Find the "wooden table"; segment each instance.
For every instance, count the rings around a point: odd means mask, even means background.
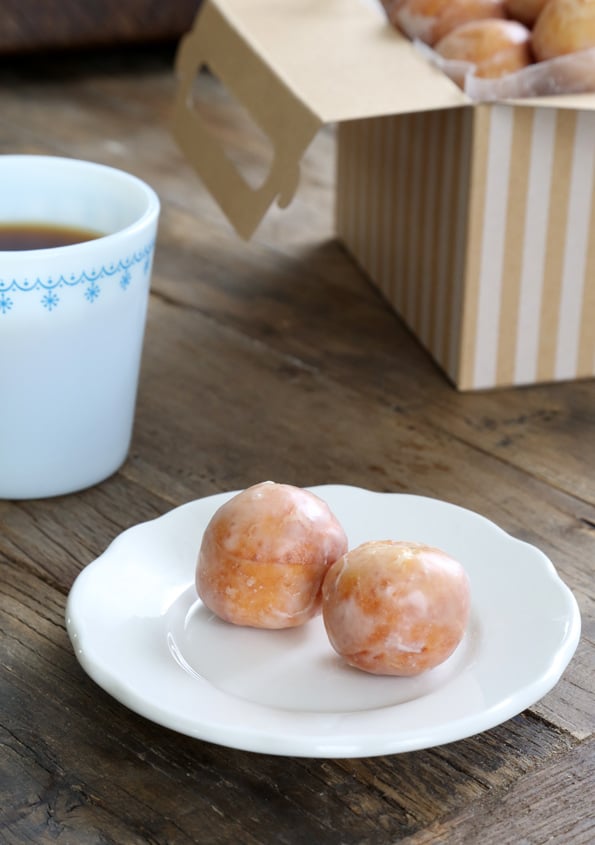
[[[307,154],[298,197],[287,211],[272,210],[251,243],[240,242],[177,150],[168,130],[174,87],[172,48],[4,61],[0,69],[1,152],[51,153],[97,160],[132,171],[155,186],[163,203],[133,443],[128,460],[116,475],[91,490],[51,500],[0,502],[2,737],[0,788],[0,842],[12,843],[203,843],[350,845],[448,843],[585,845],[595,841],[594,641],[595,495],[595,386],[594,381],[460,395],[450,385],[357,268],[332,234],[333,132],[323,131]],[[266,478],[302,485],[336,483],[443,498],[482,513],[511,533],[543,548],[578,599],[584,630],[576,655],[556,688],[529,710],[484,734],[430,750],[366,759],[294,759],[235,750],[191,739],[151,723],[117,703],[90,680],[77,663],[64,626],[65,600],[76,575],[124,529],[195,498],[244,487]],[[250,169],[263,162],[262,142],[248,134],[240,114],[226,108],[217,85],[204,79],[203,107]]]

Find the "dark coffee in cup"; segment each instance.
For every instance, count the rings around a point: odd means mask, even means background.
[[[0,251],[33,250],[65,246],[90,241],[102,236],[101,232],[75,227],[54,225],[50,223],[18,223],[0,223]]]

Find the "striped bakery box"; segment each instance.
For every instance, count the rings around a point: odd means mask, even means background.
[[[352,254],[426,348],[461,390],[571,379],[595,375],[595,112],[560,108],[485,104],[466,107],[345,122],[338,127],[337,232]]]

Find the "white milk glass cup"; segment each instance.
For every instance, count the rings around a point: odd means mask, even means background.
[[[131,441],[153,255],[160,207],[156,193],[141,180],[125,172],[95,163],[50,156],[0,155],[0,224],[42,224],[80,228],[103,233],[100,238],[66,246],[20,251],[0,251],[0,498],[17,499],[47,497],[76,491],[95,484],[113,474],[126,459]]]

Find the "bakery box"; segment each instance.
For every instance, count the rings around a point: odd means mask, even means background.
[[[475,103],[386,21],[379,4],[369,0],[205,0],[191,31],[182,39],[177,56],[178,88],[172,129],[180,146],[241,237],[249,238],[273,202],[287,206],[298,187],[300,159],[322,124],[337,124],[336,231],[352,255],[456,386],[468,390],[590,377],[595,369],[595,93],[488,103]],[[274,153],[269,174],[256,190],[244,181],[192,105],[191,89],[197,74],[206,66],[244,107],[271,142]]]

